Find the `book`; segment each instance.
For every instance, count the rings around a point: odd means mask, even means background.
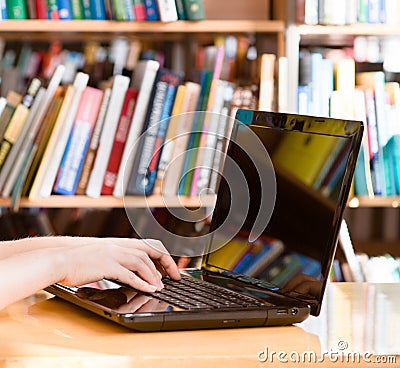
[[[144,0],[144,3],[146,18],[147,21],[156,21],[160,20],[160,18],[156,0]]]
[[[207,107],[211,84],[212,84],[213,72],[210,70],[202,70],[199,83],[201,87],[196,107],[197,113],[193,117],[192,125],[185,150],[186,154],[185,154],[181,172],[179,176],[177,194],[182,195],[190,195],[190,189],[193,172],[191,171],[196,161],[196,151],[200,141],[202,129],[203,121]]]
[[[28,18],[27,8],[26,3],[24,0],[6,0],[7,18],[7,19],[14,20],[23,20]]]
[[[137,151],[137,141],[143,130],[147,111],[151,97],[151,93],[160,64],[156,61],[152,60],[140,60],[135,68],[131,84],[131,87],[138,90],[138,94],[136,106],[132,119],[131,126],[125,145],[118,174],[113,193],[114,197],[122,197],[124,194],[128,184],[129,176],[128,174],[131,170]]]
[[[105,6],[104,1],[105,0],[90,0],[90,6],[91,18],[94,20],[105,20],[107,19]]]
[[[58,1],[56,0],[48,0],[46,1],[47,9],[47,19],[50,20],[58,20],[60,19],[59,16]]]
[[[39,164],[36,174],[29,192],[29,199],[34,200],[42,197],[40,193],[43,183],[46,179],[47,170],[49,166],[55,151],[57,143],[60,137],[61,132],[69,110],[71,107],[74,95],[76,91],[74,85],[68,85],[65,90],[65,92],[62,103],[51,133]]]
[[[60,21],[61,20],[72,20],[73,18],[72,9],[71,0],[57,0],[58,12]]]
[[[171,114],[171,118],[169,122],[167,132],[165,138],[163,149],[161,154],[158,166],[157,177],[153,190],[153,194],[161,194],[161,187],[165,172],[167,167],[170,162],[174,146],[177,129],[177,124],[174,123],[174,120],[178,118],[175,116],[181,114],[183,111],[183,106],[187,87],[186,84],[183,84],[178,87],[176,94],[173,108]]]
[[[22,95],[18,93],[13,91],[9,91],[7,94],[6,99],[6,103],[0,116],[0,138],[2,138],[10,120],[16,108],[21,101],[22,99]]]
[[[21,192],[23,196],[28,196],[29,192],[46,146],[61,106],[64,95],[65,90],[62,86],[58,86],[55,92],[47,110],[45,115],[40,123],[40,126],[34,139],[32,153],[33,157],[30,165],[26,174],[26,178],[24,183],[22,192]]]
[[[111,94],[111,87],[105,87],[103,95],[103,99],[99,111],[89,146],[82,169],[79,181],[76,190],[76,194],[83,195],[85,194],[87,185],[93,166],[99,144],[101,133],[103,126]]]
[[[125,194],[130,195],[150,195],[152,192],[157,173],[156,173],[160,151],[165,135],[165,124],[168,120],[163,118],[163,114],[168,117],[171,111],[165,111],[172,108],[177,87],[182,81],[182,74],[163,68],[158,71],[153,87],[143,129],[143,133],[140,137],[138,142],[137,153],[129,177],[128,185]]]
[[[112,195],[115,186],[124,148],[129,131],[138,95],[138,91],[132,88],[128,88],[126,92],[114,139],[113,145],[105,174],[101,191],[101,195]]]
[[[144,4],[144,0],[133,0],[133,5],[135,20],[140,21],[146,20],[146,10]]]
[[[113,81],[110,99],[107,110],[98,148],[97,153],[91,174],[87,185],[86,194],[91,197],[98,198],[101,193],[101,189],[109,158],[117,126],[125,95],[130,83],[130,78],[122,75],[115,75]]]
[[[175,0],[175,2],[178,18],[180,20],[186,20],[186,14],[184,6],[183,0]]]
[[[2,196],[8,197],[11,193],[11,191],[24,162],[28,162],[30,160],[23,157],[29,154],[34,156],[37,148],[34,141],[37,133],[50,105],[61,82],[65,67],[64,65],[59,65],[50,79],[38,109],[33,117],[33,121],[29,123],[30,127],[29,132],[24,138],[23,147],[20,148],[20,153],[21,157],[16,161],[12,167],[12,172],[9,176],[2,190]]]
[[[47,4],[46,0],[35,0],[35,5],[36,19],[47,19]]]
[[[71,0],[71,4],[72,18],[75,20],[80,20],[84,19],[82,4],[80,0]]]
[[[186,150],[192,127],[192,123],[200,112],[196,112],[196,108],[198,101],[201,87],[199,83],[189,81],[185,83],[185,94],[181,109],[180,114],[172,116],[169,127],[171,136],[169,137],[163,150],[159,167],[160,173],[160,193],[166,196],[172,196],[176,195],[178,191],[178,187]]]
[[[51,195],[62,157],[63,156],[68,139],[83,90],[86,88],[89,77],[87,73],[78,72],[73,83],[74,92],[72,97],[72,101],[68,102],[70,97],[68,93],[68,98],[66,103],[69,107],[66,106],[65,110],[61,107],[60,122],[56,124],[55,129],[49,143],[49,147],[52,151],[52,154],[47,157],[45,162],[50,161],[44,168],[45,172],[38,177],[38,181],[42,178],[42,182],[40,185],[40,190],[38,196],[42,198],[47,198]],[[36,195],[36,192],[32,192],[32,197]]]
[[[176,10],[175,0],[157,0],[157,5],[159,13],[160,19],[163,22],[170,22],[177,21],[178,19],[177,8]]]
[[[53,191],[58,194],[69,195],[74,195],[76,190],[83,164],[89,144],[91,135],[96,121],[98,112],[100,107],[103,95],[103,91],[99,89],[87,86],[84,90],[82,94],[68,141],[60,165],[58,174]]]
[[[34,78],[31,82],[20,104],[16,108],[7,126],[0,144],[0,170],[3,165],[13,145],[16,141],[23,128],[23,124],[24,125],[35,97],[41,85],[41,81],[38,78]]]
[[[190,193],[191,196],[195,196],[199,194],[204,190],[208,191],[208,186],[216,147],[218,126],[219,121],[224,102],[224,94],[228,82],[220,80],[217,80],[215,88],[212,95],[210,95],[210,100],[212,97],[212,102],[210,105],[209,113],[206,114],[204,121],[202,134],[200,140],[196,163],[193,174]]]
[[[196,21],[200,20],[204,20],[206,16],[204,9],[204,5],[202,0],[183,0],[184,7],[187,20],[192,20]]]
[[[45,94],[46,89],[44,87],[40,87],[27,117],[24,125],[17,139],[13,145],[0,172],[0,186],[1,194],[4,198],[9,196],[24,161],[24,157],[27,153],[27,142],[30,136],[30,132],[35,116],[39,110]]]

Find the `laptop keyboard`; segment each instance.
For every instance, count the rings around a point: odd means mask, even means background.
[[[163,279],[164,287],[161,291],[156,292],[152,294],[153,297],[184,309],[192,310],[195,309],[209,309],[232,308],[253,308],[267,305],[266,304],[250,296],[243,295],[205,281],[196,279],[182,275],[181,281],[177,281],[167,278]]]

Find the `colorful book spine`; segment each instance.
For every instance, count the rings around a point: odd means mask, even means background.
[[[47,1],[45,0],[35,0],[35,7],[36,15],[36,19],[47,19]]]
[[[175,3],[175,0],[157,0],[157,3],[160,19],[163,22],[171,22],[176,21],[178,20],[178,16]]]
[[[71,4],[72,16],[74,20],[83,20],[84,18],[82,4],[80,0],[71,0]]]
[[[125,146],[118,174],[117,181],[114,188],[113,195],[117,197],[121,197],[124,195],[129,179],[129,174],[132,169],[136,155],[138,146],[137,141],[144,128],[147,110],[150,103],[151,95],[156,76],[160,65],[157,61],[151,60],[140,60],[134,70],[132,82],[132,88],[138,90],[137,102],[128,136]]]
[[[59,19],[62,20],[72,20],[73,18],[72,11],[71,0],[57,0],[58,8]]]
[[[129,180],[126,194],[131,195],[150,195],[154,184],[150,182],[149,173],[149,167],[153,156],[162,112],[169,85],[174,84],[179,85],[178,81],[182,77],[167,69],[160,69],[157,74],[150,99],[151,102],[148,108],[143,132],[138,142],[137,154],[133,165],[132,170],[129,174]]]
[[[144,2],[146,18],[147,21],[156,21],[160,20],[159,12],[158,11],[157,4],[156,0],[144,0]]]
[[[114,77],[110,99],[106,115],[100,140],[99,146],[93,168],[89,180],[86,191],[87,195],[95,198],[100,197],[103,182],[114,139],[115,134],[125,95],[130,83],[130,78],[122,75],[115,75]]]
[[[25,0],[6,0],[7,18],[8,19],[20,20],[27,19],[28,16],[26,3]]]
[[[103,99],[99,111],[94,129],[91,137],[91,141],[89,147],[82,169],[80,178],[76,190],[76,194],[83,195],[85,194],[90,175],[94,164],[95,159],[99,144],[101,134],[111,94],[111,88],[105,88],[103,95]]]
[[[205,18],[205,14],[203,2],[202,0],[183,0],[186,17],[189,20],[204,20]]]
[[[58,4],[57,0],[48,0],[46,1],[47,7],[47,19],[52,20],[59,20],[59,11]]]
[[[13,145],[16,141],[23,128],[23,124],[24,125],[35,97],[41,85],[41,81],[37,78],[34,78],[31,82],[28,88],[26,93],[21,102],[16,108],[4,133],[4,135],[0,145],[0,168],[2,167]]]
[[[95,20],[106,20],[106,11],[105,7],[104,0],[90,0],[91,16],[92,19]]]
[[[129,130],[137,100],[138,91],[129,87],[126,93],[118,123],[110,156],[105,174],[101,191],[101,195],[112,195],[117,178],[119,168],[122,157],[125,144],[128,136]]]
[[[90,0],[82,0],[82,5],[83,19],[87,20],[91,20],[92,19],[91,8]]]
[[[144,3],[144,0],[133,0],[133,5],[135,20],[140,21],[146,20],[146,11]]]
[[[5,0],[1,0],[0,3],[0,18],[1,20],[5,20],[8,19],[7,5],[7,1]]]
[[[184,6],[184,4],[183,0],[175,0],[175,3],[177,11],[178,19],[181,20],[187,20]]]
[[[66,195],[74,195],[86,153],[89,145],[90,139],[97,117],[98,112],[100,107],[103,95],[103,91],[89,86],[83,91],[75,119],[60,166],[59,173],[54,188],[55,193]]]
[[[61,131],[58,136],[56,142],[56,146],[52,155],[51,160],[47,168],[40,190],[40,197],[47,198],[50,196],[57,176],[58,171],[73,124],[81,96],[88,83],[89,77],[87,73],[78,72],[76,76],[73,84],[75,91],[71,104],[64,122],[63,122]]]
[[[2,138],[10,120],[16,108],[21,101],[23,96],[18,93],[13,91],[9,91],[7,94],[6,99],[6,103],[0,116],[0,136],[1,140]]]

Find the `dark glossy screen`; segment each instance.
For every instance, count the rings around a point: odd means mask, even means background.
[[[278,286],[281,292],[314,304],[314,313],[318,312],[323,290],[335,251],[337,234],[347,197],[362,132],[360,123],[329,119],[318,119],[281,114],[258,113],[263,117],[257,116],[257,112],[244,112],[238,119],[252,125],[244,126],[236,125],[230,143],[218,194],[212,229],[215,233],[205,267],[213,271],[221,272],[229,276],[247,275],[252,283],[257,279],[264,280]],[[230,182],[236,164],[245,177],[247,187],[240,190],[231,187]],[[257,137],[267,152],[251,142]],[[257,239],[250,235],[256,233]],[[232,230],[235,235],[232,239]]]

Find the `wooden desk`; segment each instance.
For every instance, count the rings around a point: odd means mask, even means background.
[[[328,288],[323,310],[319,317],[311,317],[306,321],[296,326],[201,331],[164,332],[158,333],[136,333],[82,310],[43,292],[11,306],[0,313],[0,367],[108,367],[193,367],[269,367],[274,365],[290,367],[307,367],[311,365],[321,367],[361,366],[366,367],[400,367],[400,284],[378,284],[332,283]],[[340,362],[339,352],[348,353],[349,364]],[[322,361],[313,362],[313,353],[319,360],[324,352],[331,352],[332,356],[326,356]],[[364,361],[362,354],[372,361],[383,360],[387,363],[374,364]],[[285,352],[279,360],[277,352]],[[358,355],[361,359],[359,364],[355,364]]]

